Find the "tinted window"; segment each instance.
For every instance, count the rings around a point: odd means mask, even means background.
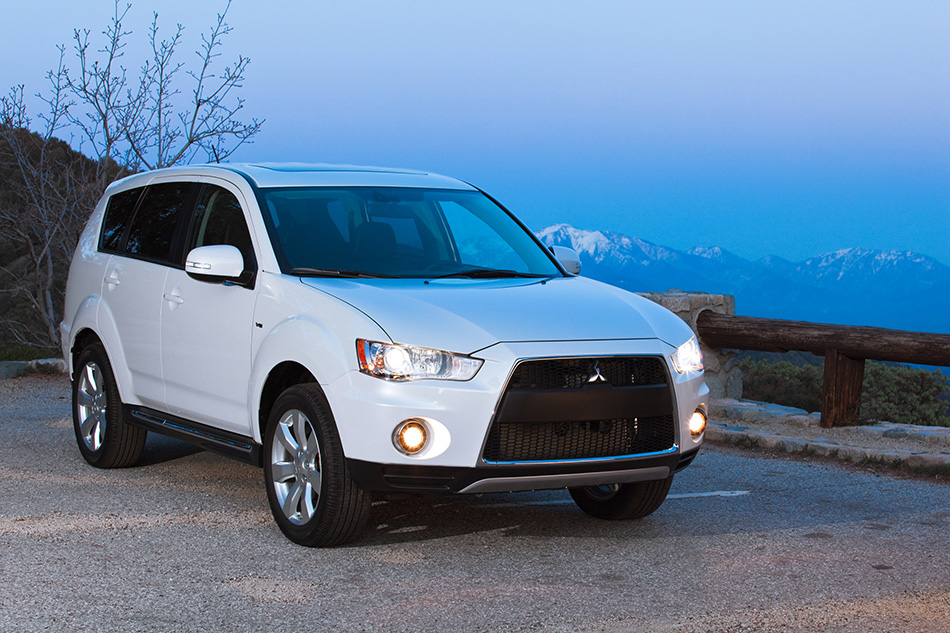
[[[192,187],[191,183],[166,183],[148,186],[130,227],[125,251],[130,254],[170,263],[176,226],[181,212],[186,206]]]
[[[315,269],[302,274],[374,275],[388,277],[435,277],[451,275],[485,277],[534,277],[557,276],[561,274],[549,255],[517,221],[489,198],[477,191],[435,190],[408,188],[301,188],[288,189],[260,189],[261,205],[268,231],[283,272],[306,268]]]
[[[241,251],[245,264],[245,271],[253,270],[255,260],[251,240],[243,211],[236,197],[228,190],[212,185],[206,185],[200,195],[195,211],[191,237],[189,241],[190,248],[214,245],[233,245]]]
[[[396,241],[396,248],[406,254],[411,254],[423,255],[423,240],[422,233],[424,229],[421,222],[415,213],[413,207],[406,204],[376,203],[369,205],[368,210],[369,219],[373,222],[381,222],[390,226]]]
[[[360,201],[353,196],[342,195],[334,190],[293,190],[273,191],[267,196],[265,205],[272,229],[279,237],[275,245],[279,257],[290,262],[289,267],[346,267],[350,265],[349,260],[351,229],[361,212]]]
[[[351,219],[344,204],[339,200],[330,200],[327,204],[327,208],[329,216],[343,239],[349,241],[351,228],[350,223]]]
[[[138,200],[143,189],[139,188],[118,193],[110,197],[103,222],[100,244],[100,250],[117,252],[121,250],[123,237],[134,212],[135,205]]]
[[[483,219],[462,206],[459,202],[449,200],[441,202],[441,208],[456,245],[459,259],[463,263],[474,266],[485,266],[503,269],[517,269],[525,264],[515,251],[510,248],[504,237]]]

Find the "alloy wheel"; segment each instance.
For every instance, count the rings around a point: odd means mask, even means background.
[[[81,437],[87,448],[91,451],[97,451],[102,445],[106,431],[108,402],[102,370],[95,362],[88,362],[82,369],[80,373],[76,404],[78,416],[80,421],[79,428]]]
[[[320,447],[313,425],[305,413],[297,409],[292,409],[285,412],[278,423],[272,445],[270,465],[274,490],[283,515],[294,525],[304,525],[312,518],[316,509],[322,486],[321,461]]]

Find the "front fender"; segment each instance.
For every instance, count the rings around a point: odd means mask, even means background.
[[[350,314],[348,319],[341,321],[330,319],[317,320],[307,316],[297,316],[283,320],[263,336],[252,363],[249,394],[250,427],[256,441],[261,442],[259,426],[256,422],[265,385],[273,369],[286,362],[296,363],[306,368],[322,387],[335,381],[346,373],[357,369],[357,362],[355,342],[358,337],[389,340],[384,331],[374,322],[363,315],[354,316]],[[334,405],[331,394],[326,393],[332,410]]]

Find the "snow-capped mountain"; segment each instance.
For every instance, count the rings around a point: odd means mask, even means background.
[[[852,248],[825,254],[807,260],[798,266],[799,272],[812,277],[816,282],[824,284],[851,280],[859,282],[869,278],[897,277],[904,278],[907,273],[915,273],[920,276],[919,282],[929,278],[941,278],[941,268],[947,268],[935,260],[912,252],[890,251],[876,251],[858,248]]]
[[[736,297],[737,313],[744,315],[936,332],[950,332],[950,267],[928,257],[910,252],[873,250],[854,248],[824,254],[799,262],[791,262],[776,256],[750,261],[719,247],[697,247],[684,252],[613,232],[585,230],[559,223],[537,233],[544,244],[570,246],[578,252],[582,261],[582,274],[635,291],[663,291],[673,288],[732,294]]]
[[[653,261],[674,260],[680,255],[677,251],[653,244],[643,240],[608,231],[591,231],[579,229],[567,224],[557,224],[542,230],[537,234],[545,244],[569,245],[581,255],[598,263],[605,261],[624,264],[634,263],[647,264]]]

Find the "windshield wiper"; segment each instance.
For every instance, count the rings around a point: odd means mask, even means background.
[[[297,267],[290,270],[291,275],[303,277],[320,277],[357,278],[387,278],[391,276],[381,274],[371,273],[360,271],[327,269],[304,267]]]
[[[434,279],[440,279],[457,277],[470,278],[544,278],[549,276],[543,274],[525,273],[507,269],[476,268],[462,270],[451,273],[435,276]]]

